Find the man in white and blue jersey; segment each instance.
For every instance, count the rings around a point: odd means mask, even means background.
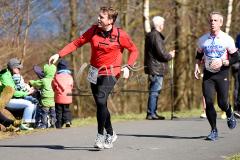
[[[218,105],[222,111],[226,112],[228,128],[233,129],[236,127],[236,120],[232,112],[231,107],[228,101],[229,79],[229,67],[234,63],[238,62],[238,56],[239,52],[235,46],[234,39],[227,34],[220,30],[223,23],[223,17],[221,13],[217,12],[213,12],[209,14],[209,22],[210,32],[205,34],[199,38],[196,59],[195,70],[194,74],[196,79],[199,79],[199,75],[200,71],[199,66],[203,58],[204,60],[204,74],[202,86],[203,96],[205,97],[206,105],[206,114],[211,127],[211,131],[206,139],[214,141],[214,140],[218,139],[218,132],[216,124],[216,120],[217,116],[214,106],[214,97],[217,92],[217,99]]]

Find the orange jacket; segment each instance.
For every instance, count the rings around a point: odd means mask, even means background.
[[[72,93],[73,85],[73,80],[72,76],[68,73],[58,73],[60,74],[56,74],[52,82],[52,87],[54,91],[54,92],[55,103],[64,104],[68,104],[72,103],[72,97],[71,95],[67,95]]]

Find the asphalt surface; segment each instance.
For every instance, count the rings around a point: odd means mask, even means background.
[[[137,121],[119,122],[113,124],[114,129],[118,135],[118,139],[114,144],[114,148],[110,149],[98,150],[93,147],[94,140],[96,135],[96,125],[75,128],[63,129],[58,130],[54,129],[48,132],[35,133],[28,135],[18,136],[14,138],[0,140],[0,154],[2,160],[99,160],[180,160],[219,160],[223,159],[227,156],[237,153],[240,153],[240,122],[234,130],[229,130],[225,120],[218,119],[217,122],[219,133],[219,139],[213,142],[205,140],[205,136],[209,134],[210,128],[207,120],[197,119],[179,119],[177,120],[151,121],[147,120]]]

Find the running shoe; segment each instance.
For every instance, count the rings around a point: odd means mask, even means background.
[[[96,148],[103,149],[104,147],[105,136],[101,134],[98,133],[96,139],[95,138],[94,148]]]
[[[234,114],[233,112],[229,118],[227,118],[227,124],[229,128],[230,129],[234,129],[236,127],[237,123],[236,119],[234,115]]]
[[[32,130],[34,129],[30,127],[29,124],[23,123],[19,126],[20,130]]]
[[[204,111],[200,116],[200,118],[204,118],[203,119],[207,118],[206,115],[206,113]]]
[[[107,134],[106,135],[105,141],[104,144],[104,148],[109,149],[113,147],[113,141],[114,143],[117,139],[117,136],[115,132],[113,132],[113,135]]]
[[[71,127],[71,123],[70,122],[66,122],[66,126],[67,128]]]
[[[115,142],[116,141],[118,137],[116,133],[116,132],[113,131],[113,138],[112,142]]]
[[[217,129],[213,129],[207,137],[206,140],[214,141],[218,139],[218,133]]]
[[[157,115],[147,115],[146,118],[148,120],[164,120],[165,118],[165,117]]]

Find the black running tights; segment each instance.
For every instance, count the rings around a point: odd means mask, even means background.
[[[206,113],[207,117],[212,129],[215,129],[216,127],[216,121],[217,115],[214,106],[214,101],[215,93],[217,93],[217,101],[218,105],[221,109],[221,110],[226,112],[228,118],[229,117],[231,116],[231,110],[230,106],[228,102],[228,90],[229,88],[228,69],[225,70],[223,70],[216,73],[212,73],[205,70],[203,79],[203,83],[202,88],[206,103]]]
[[[114,86],[116,83],[116,78],[111,76],[99,76],[97,80],[97,84],[95,84],[91,83],[91,88],[93,95],[97,108],[97,114],[98,130],[98,134],[103,134],[105,128],[107,133],[108,134],[113,135],[113,131],[111,121],[111,117],[109,111],[107,107],[107,100],[110,93],[114,87]]]

